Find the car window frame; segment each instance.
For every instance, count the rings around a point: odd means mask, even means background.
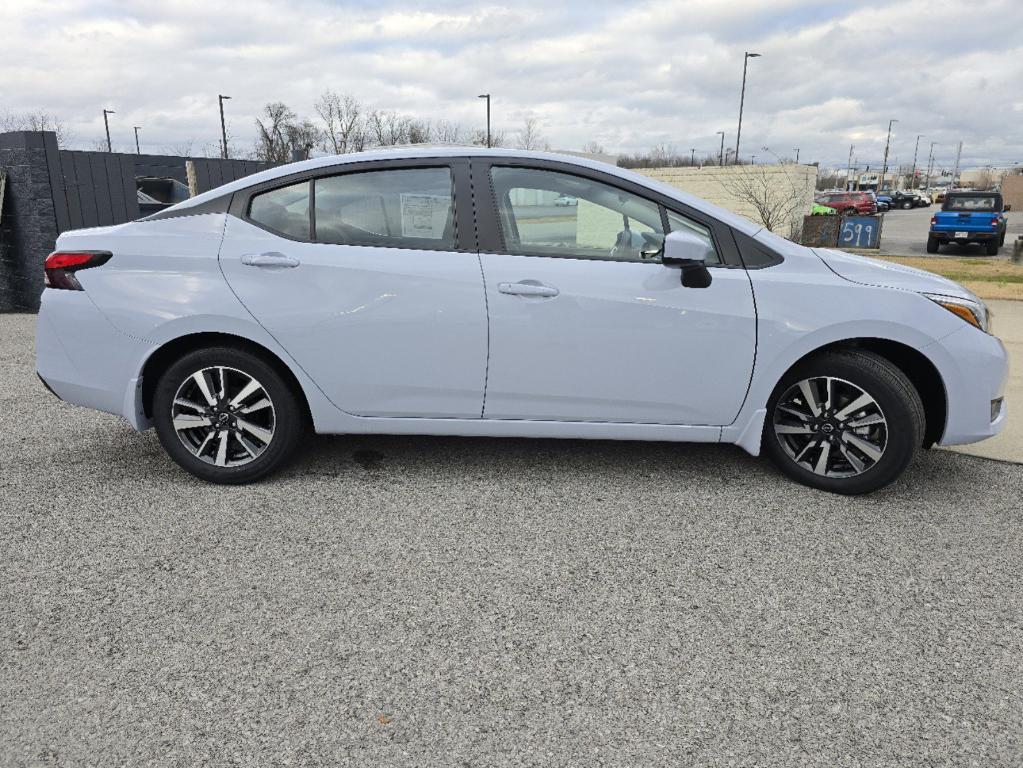
[[[706,265],[711,269],[744,268],[731,228],[726,224],[657,191],[610,173],[557,160],[477,156],[472,158],[470,168],[480,253],[512,254],[505,246],[500,223],[500,213],[490,171],[494,167],[509,167],[530,170],[551,171],[579,177],[619,189],[649,202],[660,209],[662,228],[667,235],[670,231],[667,220],[668,210],[709,229],[720,263]],[[524,249],[519,255],[529,258],[550,258],[630,264],[645,264],[662,267],[660,260],[621,260],[572,254],[529,253]]]
[[[438,156],[418,158],[401,158],[334,164],[301,171],[256,184],[234,193],[228,208],[229,213],[251,225],[276,236],[293,242],[331,247],[348,247],[449,252],[477,253],[477,247],[468,158]],[[419,240],[414,244],[337,243],[315,239],[315,181],[322,179],[372,172],[425,169],[439,168],[448,170],[451,176],[454,236],[452,246],[433,245],[430,240]],[[305,238],[294,237],[274,229],[251,218],[249,214],[253,198],[261,194],[301,183],[309,183],[309,232]]]

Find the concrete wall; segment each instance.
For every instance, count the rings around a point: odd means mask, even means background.
[[[785,164],[781,165],[683,167],[675,168],[655,168],[635,169],[640,172],[748,218],[760,225],[764,224],[754,205],[736,193],[736,182],[745,181],[765,199],[771,207],[788,209],[783,222],[773,226],[773,230],[783,236],[797,236],[802,223],[803,216],[810,213],[817,177],[817,167],[808,165]]]

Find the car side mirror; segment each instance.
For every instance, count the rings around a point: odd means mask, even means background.
[[[706,288],[711,285],[712,277],[705,264],[714,254],[713,247],[707,240],[693,233],[683,230],[677,230],[665,236],[661,261],[665,266],[681,266],[681,282],[683,286],[693,288]]]

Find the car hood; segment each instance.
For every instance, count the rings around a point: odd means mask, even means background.
[[[972,292],[954,281],[920,269],[836,250],[828,249],[813,249],[814,253],[834,272],[841,277],[852,282],[866,285],[879,286],[916,292],[934,293],[949,296],[978,300]]]

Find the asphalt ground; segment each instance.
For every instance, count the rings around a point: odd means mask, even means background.
[[[885,213],[881,237],[881,252],[886,254],[912,256],[932,256],[926,253],[927,236],[930,226],[930,218],[941,209],[941,204],[933,204],[929,207],[906,210],[896,209]],[[999,255],[1004,258],[1010,258],[1012,251],[1012,244],[1018,236],[1023,235],[1023,211],[1012,211],[1006,214],[1008,222],[1005,246],[1000,249]],[[964,256],[986,256],[986,251],[979,245],[958,246],[953,244],[942,246],[937,256],[959,257]]]
[[[0,765],[7,766],[970,766],[1023,765],[1023,533],[1023,467],[944,451],[924,452],[900,482],[870,497],[842,498],[799,487],[736,447],[604,442],[364,437],[312,437],[291,469],[259,485],[225,489],[193,480],[165,458],[153,433],[135,434],[119,419],[65,405],[45,392],[34,376],[31,316],[0,315]]]

